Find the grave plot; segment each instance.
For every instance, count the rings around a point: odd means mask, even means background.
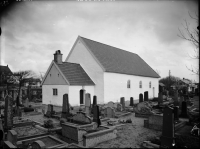
[[[14,130],[17,134],[17,138],[18,142],[20,140],[31,138],[32,138],[40,136],[47,135],[48,133],[49,132],[40,129],[33,126],[25,126],[21,127],[15,127],[11,129]]]
[[[26,126],[33,125],[34,122],[28,119],[21,117],[14,117],[13,120],[13,126],[16,127],[21,127]]]
[[[91,147],[97,144],[98,143],[112,139],[116,137],[116,132],[114,127],[112,128],[107,127],[105,126],[101,126],[101,122],[99,118],[99,107],[96,105],[93,110],[94,114],[93,118],[93,122],[92,123],[92,119],[83,112],[77,112],[77,114],[70,118],[70,122],[61,123],[62,129],[62,136],[64,136],[69,143],[74,143],[78,144],[83,145],[86,147]]]

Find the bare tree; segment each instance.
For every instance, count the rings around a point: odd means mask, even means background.
[[[199,60],[199,30],[198,28],[200,27],[192,28],[191,30],[190,25],[185,19],[185,21],[183,25],[182,23],[184,30],[184,31],[180,29],[179,28],[179,32],[178,36],[183,39],[188,41],[195,47],[192,55],[188,55],[193,59],[195,59]],[[192,66],[190,68],[187,66],[186,66],[188,70],[189,70],[194,73],[194,74],[199,75],[199,67],[195,68],[196,67]],[[198,26],[199,24],[198,15],[199,14],[195,13],[195,16],[192,16],[189,12],[189,16],[197,23]]]
[[[27,71],[21,71],[15,72],[13,73],[15,77],[17,82],[18,82],[19,86],[18,96],[20,101],[21,101],[21,89],[23,85],[27,79],[32,80],[36,75],[33,71],[29,70],[25,70]]]

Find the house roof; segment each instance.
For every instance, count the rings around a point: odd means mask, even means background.
[[[70,85],[95,85],[94,83],[87,74],[81,66],[80,64],[65,62],[64,62],[61,64],[56,63],[56,64],[62,72],[68,81]]]
[[[0,64],[0,75],[3,74],[8,75],[12,75],[13,74],[7,64],[7,66],[1,66]]]
[[[111,72],[124,74],[149,77],[159,78],[160,76],[138,55],[121,49],[114,47],[98,42],[82,37],[79,36],[84,42],[89,49],[93,54],[102,66],[104,67],[106,73],[107,72]]]
[[[162,83],[159,83],[160,86],[166,86]]]

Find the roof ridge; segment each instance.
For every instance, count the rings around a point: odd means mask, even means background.
[[[69,63],[79,65],[81,64],[69,62],[61,62],[64,63]],[[61,63],[61,65],[62,65],[62,64]]]
[[[138,55],[138,54],[128,51],[125,50],[120,48],[116,47],[103,43],[93,40],[80,36],[82,38],[84,38],[88,40],[102,44],[107,46],[112,47],[119,50],[131,53],[132,54]]]

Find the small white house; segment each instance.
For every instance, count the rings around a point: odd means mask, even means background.
[[[42,82],[43,100],[43,104],[47,104],[62,105],[63,94],[67,93],[69,97],[69,101],[72,106],[80,105],[80,90],[83,89],[91,95],[91,100],[94,95],[98,96],[97,97],[97,103],[99,104],[106,103],[110,101],[116,102],[120,101],[120,97],[125,97],[125,100],[130,100],[130,96],[134,98],[134,100],[139,100],[139,94],[148,90],[149,98],[158,97],[158,92],[159,86],[158,79],[160,76],[141,58],[136,54],[114,47],[104,44],[88,39],[79,36],[75,42],[64,63],[62,60],[62,55],[59,49],[54,55],[54,59],[51,63],[48,69]]]

